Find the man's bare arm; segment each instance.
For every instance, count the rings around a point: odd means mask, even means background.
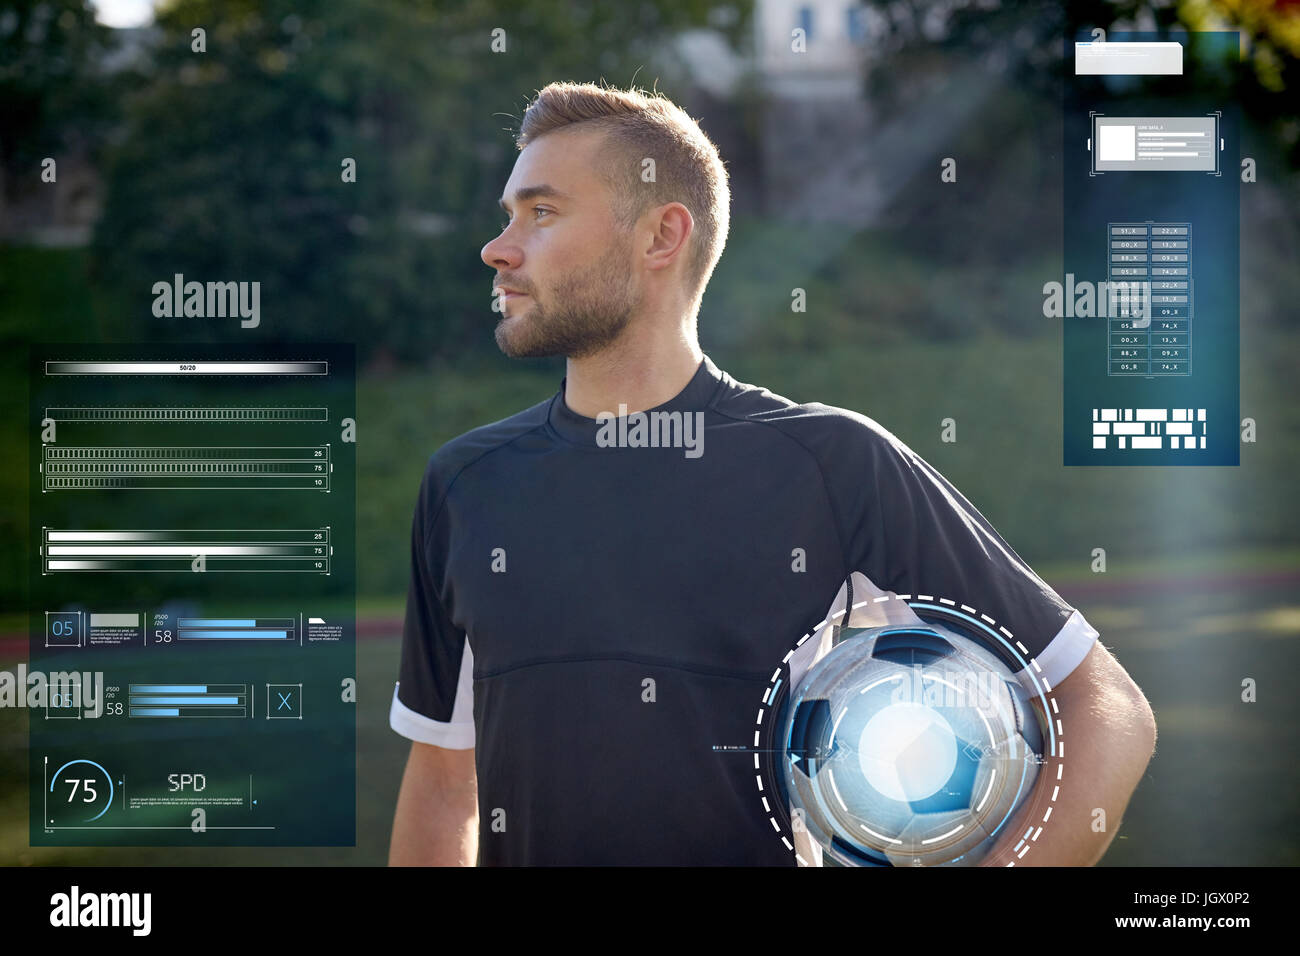
[[[1000,866],[1014,859],[1017,866],[1090,866],[1099,861],[1116,835],[1125,809],[1154,752],[1157,731],[1154,716],[1144,695],[1110,652],[1097,642],[1077,668],[1055,689],[1062,725],[1063,760],[1049,756],[1032,801],[984,864]],[[1033,830],[1042,824],[1042,834],[1022,858],[1015,849],[1032,823]],[[1043,796],[1059,785],[1056,801],[1047,804]],[[1052,813],[1046,825],[1041,820],[1047,805]]]
[[[389,866],[474,866],[476,862],[478,818],[476,774],[473,749],[451,750],[413,741],[401,785],[393,826],[389,858]]]

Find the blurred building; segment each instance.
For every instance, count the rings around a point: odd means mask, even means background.
[[[803,221],[837,222],[862,227],[872,225],[885,202],[878,167],[872,161],[872,113],[864,89],[864,71],[878,52],[883,23],[880,12],[852,0],[756,0],[750,49],[731,51],[717,32],[705,29],[689,31],[678,38],[674,48],[690,68],[699,93],[692,103],[733,168],[754,176],[754,181],[737,183],[733,199],[735,211]],[[756,156],[738,156],[725,140],[734,122],[719,114],[733,110],[732,103],[748,100],[757,120]]]
[[[756,0],[750,38],[741,50],[731,49],[716,27],[685,31],[676,37],[666,55],[690,76],[690,90],[676,94],[683,107],[699,119],[723,152],[732,177],[733,212],[782,219],[834,222],[862,228],[874,224],[885,199],[878,163],[872,164],[872,115],[863,80],[866,67],[879,50],[884,15],[854,0]],[[87,243],[102,203],[102,178],[87,153],[74,147],[58,156],[58,182],[10,184],[8,202],[0,201],[0,239],[44,245],[76,246]],[[100,66],[106,74],[145,66],[158,33],[152,26],[114,29],[116,45]],[[721,6],[711,13],[715,27],[726,26],[735,9]]]

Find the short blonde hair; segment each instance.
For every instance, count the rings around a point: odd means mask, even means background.
[[[555,82],[540,90],[525,111],[516,143],[520,150],[547,133],[584,124],[604,132],[609,157],[598,171],[615,195],[615,216],[620,228],[627,232],[647,209],[674,201],[682,203],[692,214],[695,226],[687,259],[686,279],[692,300],[699,299],[722,253],[729,230],[730,191],[727,171],[715,145],[685,111],[662,95],[635,88],[624,90],[587,83]],[[643,182],[641,174],[643,158],[654,158],[655,182]]]

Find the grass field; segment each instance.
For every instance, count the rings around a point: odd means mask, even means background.
[[[1151,701],[1158,723],[1157,751],[1126,815],[1123,828],[1104,862],[1109,865],[1295,865],[1300,862],[1300,822],[1295,817],[1292,797],[1300,783],[1300,769],[1293,759],[1289,728],[1300,718],[1300,703],[1288,688],[1300,654],[1300,577],[1297,573],[1288,584],[1227,591],[1174,589],[1105,604],[1094,599],[1085,608],[1088,617]],[[1255,679],[1259,693],[1255,703],[1242,702],[1242,679]]]

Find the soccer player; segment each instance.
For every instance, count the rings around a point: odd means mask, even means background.
[[[715,146],[686,113],[661,95],[562,82],[541,89],[521,120],[519,155],[500,202],[508,220],[482,251],[501,310],[495,341],[508,357],[566,356],[566,373],[555,395],[513,416],[460,435],[432,455],[415,503],[409,591],[399,677],[391,707],[390,726],[413,741],[397,805],[390,851],[391,864],[499,865],[574,864],[795,865],[793,854],[773,833],[757,791],[752,758],[713,749],[750,742],[763,690],[795,640],[820,623],[845,580],[859,571],[881,592],[935,595],[974,607],[1007,627],[1034,654],[1068,724],[1068,766],[1052,820],[1025,864],[1092,864],[1103,854],[1154,749],[1155,723],[1146,699],[1082,617],[1033,572],[950,482],[881,425],[853,411],[792,401],[731,377],[700,350],[695,324],[701,297],[724,246],[729,224],[729,178]],[[1091,826],[1099,806],[1110,821],[1103,833]]]

